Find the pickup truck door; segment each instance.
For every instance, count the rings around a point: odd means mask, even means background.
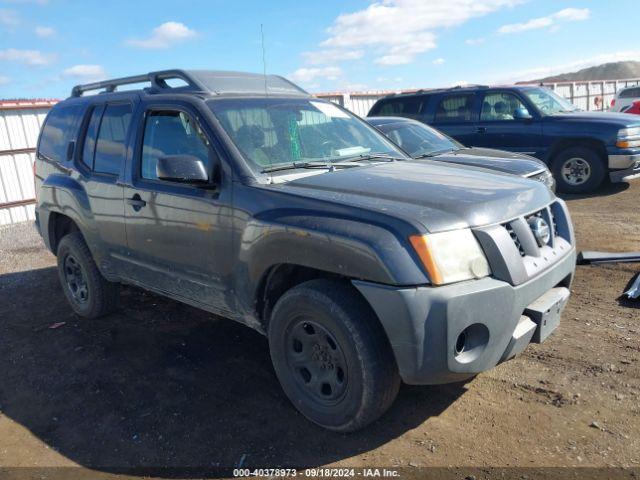
[[[482,96],[480,104],[479,121],[476,125],[477,136],[473,146],[492,148],[537,156],[544,150],[544,143],[542,121],[537,112],[529,106],[525,99],[513,92],[501,91],[488,91]],[[530,118],[521,118],[527,114]]]
[[[221,314],[228,314],[234,311],[229,292],[232,263],[229,253],[232,249],[231,177],[221,173],[221,158],[211,132],[204,132],[197,110],[189,104],[165,102],[161,104],[146,103],[141,106],[138,122],[137,144],[130,167],[130,178],[124,192],[127,241],[130,255],[123,260],[127,265],[127,277],[130,281]],[[211,184],[205,187],[159,180],[156,174],[156,161],[162,155],[192,155],[198,157],[207,167]]]
[[[453,93],[442,95],[437,95],[432,98],[423,121],[454,138],[465,146],[475,146],[477,114],[476,104],[478,96],[475,93],[465,92],[463,93]]]

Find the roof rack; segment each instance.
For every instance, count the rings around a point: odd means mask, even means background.
[[[281,76],[236,72],[173,69],[114,79],[74,86],[71,92],[71,97],[80,97],[87,91],[101,90],[105,93],[115,92],[119,86],[150,82],[150,87],[144,90],[149,93],[158,93],[170,91],[177,92],[204,93],[222,95],[254,94],[259,95],[283,95],[310,96],[306,91]],[[181,80],[186,84],[175,87],[170,85],[169,80]]]
[[[467,84],[463,85],[457,85],[453,87],[450,87],[449,90],[463,89],[470,88],[479,88],[486,89],[491,88],[487,85],[477,84]]]
[[[180,79],[187,83],[191,90],[208,91],[205,87],[201,85],[185,71],[181,70],[164,70],[150,73],[114,79],[74,86],[71,93],[73,97],[80,97],[84,92],[104,89],[104,93],[113,92],[120,86],[146,82],[150,82],[153,89],[159,90],[171,88],[166,81],[172,79]]]

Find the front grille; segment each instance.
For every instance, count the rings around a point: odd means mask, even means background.
[[[519,252],[520,256],[523,257],[525,256],[525,251],[517,235],[510,224],[505,224],[504,226],[511,238]]]
[[[534,277],[565,257],[572,251],[572,247],[575,241],[567,209],[562,200],[557,200],[544,208],[529,214],[520,216],[498,225],[483,227],[475,229],[476,235],[486,253],[495,278],[506,281],[513,285],[519,285]],[[549,227],[549,238],[536,222],[532,221],[532,217],[538,217],[544,220]],[[544,243],[541,247],[537,240]],[[537,232],[538,240],[533,230]]]

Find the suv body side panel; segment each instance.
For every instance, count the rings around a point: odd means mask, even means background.
[[[137,140],[132,146],[133,154],[127,166],[128,175],[124,185],[126,230],[128,253],[117,258],[126,280],[143,285],[156,291],[203,306],[210,311],[228,316],[234,316],[235,304],[230,275],[235,256],[231,234],[233,218],[232,195],[232,175],[221,155],[214,136],[203,121],[200,111],[192,103],[179,100],[156,100],[152,98],[142,102],[133,122]],[[213,146],[221,168],[220,183],[216,190],[211,190],[163,181],[141,178],[141,157],[146,114],[150,109],[159,110],[182,111],[197,121]],[[146,202],[145,206],[138,208],[126,203],[135,196]]]

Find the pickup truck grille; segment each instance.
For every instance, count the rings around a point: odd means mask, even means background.
[[[571,251],[574,240],[568,211],[562,200],[556,200],[545,208],[527,215],[521,216],[501,224],[475,229],[474,231],[486,254],[495,277],[516,285],[522,283],[535,276],[562,258]]]

